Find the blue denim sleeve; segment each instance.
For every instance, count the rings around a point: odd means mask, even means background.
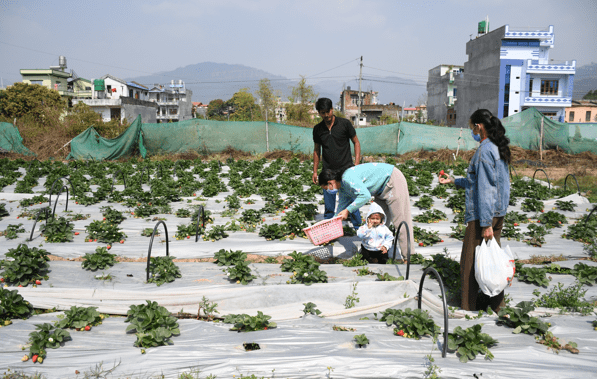
[[[455,178],[454,184],[458,187],[465,188],[467,187],[468,182],[466,178]]]
[[[474,200],[478,202],[479,221],[481,227],[488,227],[492,225],[493,214],[494,206],[498,195],[495,161],[494,157],[489,149],[481,150],[481,156],[477,167],[478,193],[478,199]]]

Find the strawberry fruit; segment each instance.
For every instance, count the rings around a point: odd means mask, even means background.
[[[38,355],[33,355],[32,358],[32,362],[35,363],[36,363],[37,359],[38,359]]]
[[[90,331],[91,329],[92,328],[88,325],[86,326],[85,327],[85,331]]]

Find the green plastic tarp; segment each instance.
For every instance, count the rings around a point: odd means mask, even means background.
[[[141,118],[139,115],[125,132],[113,139],[108,139],[101,137],[93,127],[90,127],[71,141],[71,151],[66,159],[116,160],[120,158],[133,156],[139,153],[144,159],[147,154],[143,139]]]
[[[23,145],[23,140],[20,134],[18,129],[12,124],[4,122],[0,122],[0,148],[1,148],[7,151],[14,152],[25,155],[34,156],[36,155]]]

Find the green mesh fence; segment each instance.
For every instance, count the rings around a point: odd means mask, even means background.
[[[36,155],[23,145],[23,140],[17,128],[12,124],[4,122],[0,122],[0,148],[7,151],[19,153],[25,155],[34,156],[32,155]]]
[[[313,150],[312,129],[275,123],[255,122],[228,122],[196,119],[173,123],[155,124],[151,123],[141,124],[138,118],[127,131],[117,138],[110,140],[100,137],[92,127],[71,141],[71,153],[67,158],[84,159],[115,159],[135,154],[150,155],[181,153],[193,151],[200,153],[218,153],[230,147],[252,153],[261,153],[277,150],[287,150],[299,153],[311,154]],[[460,151],[474,149],[479,145],[471,138],[469,129],[450,128],[404,122],[400,123],[356,129],[363,154],[402,154],[413,151],[425,150],[432,151],[446,148]],[[597,152],[596,139],[586,139],[580,135],[570,136],[570,125],[547,119],[533,107],[516,115],[505,118],[502,121],[512,145],[527,149],[538,150],[541,142],[541,120],[543,124],[543,149],[558,148],[568,153],[578,153],[584,151]]]

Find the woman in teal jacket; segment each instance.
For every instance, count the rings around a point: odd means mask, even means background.
[[[475,250],[484,240],[488,240],[494,237],[499,245],[504,217],[508,208],[510,194],[509,165],[511,158],[509,146],[510,141],[505,135],[505,129],[498,118],[492,115],[490,111],[480,108],[471,115],[469,124],[473,138],[481,143],[469,164],[466,178],[454,178],[444,174],[439,176],[439,183],[444,184],[452,183],[466,189],[466,202],[465,220],[467,224],[460,261],[462,296],[461,304],[463,309],[473,311],[486,308],[490,305],[496,313],[505,306],[503,290],[499,295],[490,298],[482,293],[477,305],[479,287],[475,277]]]
[[[323,170],[319,176],[319,184],[323,189],[332,194],[339,192],[339,201],[336,213],[346,220],[350,214],[370,202],[371,198],[380,206],[388,216],[386,222],[387,227],[392,222],[397,230],[401,221],[406,221],[410,232],[411,251],[414,252],[412,219],[410,205],[409,194],[406,180],[402,172],[393,165],[382,163],[366,163],[349,168],[341,175],[331,170]],[[402,227],[399,238],[399,243],[403,257],[407,257],[408,237],[406,229]]]

